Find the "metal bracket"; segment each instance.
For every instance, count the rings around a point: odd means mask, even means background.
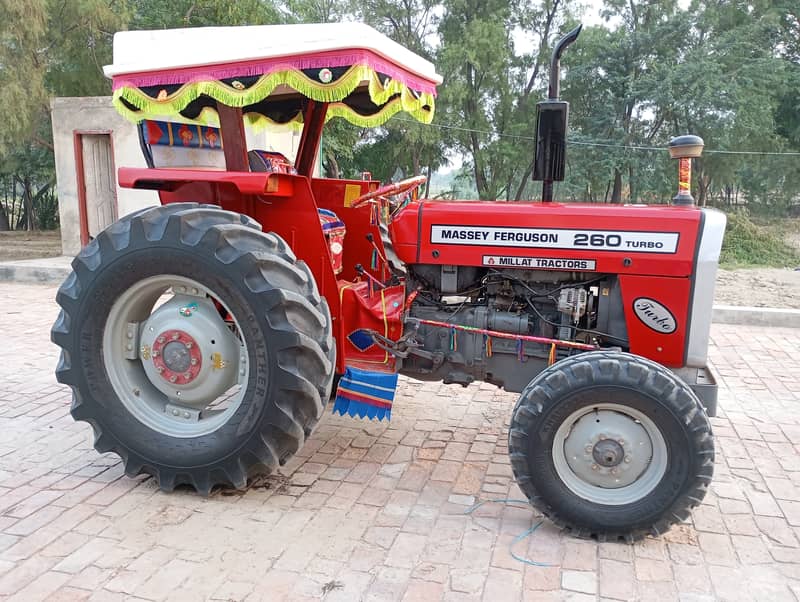
[[[199,410],[184,406],[180,406],[172,404],[167,404],[165,407],[165,413],[171,417],[180,420],[188,422],[198,422],[200,418],[200,410]]]
[[[140,324],[137,322],[128,322],[125,327],[124,358],[131,360],[136,360],[139,356],[139,328]]]

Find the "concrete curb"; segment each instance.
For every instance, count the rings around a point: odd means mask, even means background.
[[[61,284],[71,272],[71,257],[61,256],[50,258],[0,262],[0,282],[32,283],[47,284]]]
[[[71,272],[71,257],[63,256],[45,259],[0,262],[0,282],[34,283],[43,284],[61,284]],[[792,309],[714,305],[711,323],[739,325],[800,328],[800,310]]]
[[[800,310],[779,308],[728,306],[721,305],[713,307],[712,323],[723,324],[758,326],[800,328]]]

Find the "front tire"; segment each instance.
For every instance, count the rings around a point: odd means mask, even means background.
[[[73,271],[56,294],[62,310],[52,329],[52,340],[63,349],[56,373],[58,381],[70,385],[73,391],[72,416],[93,426],[97,451],[118,453],[128,475],[152,474],[165,491],[186,483],[205,495],[216,485],[245,486],[249,476],[272,472],[300,448],[322,414],[330,394],[335,352],[331,335],[331,317],[325,300],[320,298],[312,274],[277,235],[262,233],[258,224],[247,217],[211,206],[183,203],[153,208],[122,219],[101,233],[73,260]]]
[[[659,364],[631,354],[599,351],[580,354],[559,362],[541,372],[522,393],[514,411],[509,432],[509,450],[513,472],[520,487],[534,506],[558,525],[581,537],[592,537],[602,540],[638,540],[649,534],[657,536],[688,517],[692,508],[701,503],[713,475],[714,449],[710,423],[697,397],[677,376]]]

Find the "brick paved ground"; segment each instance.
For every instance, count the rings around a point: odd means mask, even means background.
[[[718,444],[718,461],[713,489],[692,521],[663,537],[632,546],[581,541],[562,535],[548,523],[514,550],[553,567],[527,567],[509,556],[509,543],[538,519],[530,509],[487,504],[468,517],[463,512],[474,500],[521,496],[512,480],[506,453],[506,426],[514,397],[488,386],[456,387],[402,380],[391,425],[326,416],[298,458],[281,473],[242,492],[218,493],[205,500],[185,491],[167,495],[157,492],[150,479],[125,479],[117,458],[93,452],[89,426],[73,423],[68,414],[69,393],[53,379],[56,351],[49,341],[49,328],[56,314],[53,287],[2,283],[0,289],[0,597],[15,600],[219,599],[228,600],[587,600],[602,598],[657,600],[793,600],[800,595],[800,444],[800,331],[718,326],[713,331],[712,361],[723,380],[720,395],[723,416],[713,421]]]

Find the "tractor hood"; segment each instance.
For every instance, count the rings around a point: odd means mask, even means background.
[[[696,208],[653,206],[542,203],[537,202],[421,201],[409,205],[398,213],[391,226],[393,241],[398,255],[405,263],[482,266],[646,275],[650,274],[684,277],[692,274],[696,247],[704,212]]]

